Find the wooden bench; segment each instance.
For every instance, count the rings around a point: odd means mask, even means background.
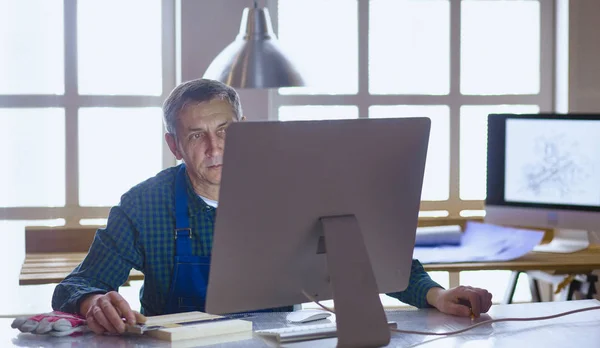
[[[97,229],[103,226],[59,227],[50,227],[28,226],[25,230],[25,245],[26,253],[19,277],[19,285],[26,285],[57,283],[63,280],[85,257],[93,240]],[[463,229],[468,220],[482,221],[479,219],[453,218],[445,219],[435,218],[437,219],[423,219],[419,220],[419,226],[452,225],[460,225]],[[132,269],[127,282],[144,279],[143,273]]]
[[[96,231],[99,226],[70,227],[46,227],[28,226],[25,230],[25,257],[19,277],[19,284],[24,285],[58,283],[63,280],[85,257],[93,240]],[[132,270],[129,277],[128,282],[132,280],[143,280],[143,274],[136,270]]]
[[[96,231],[99,226],[88,226],[84,227],[27,227],[25,232],[26,240],[26,256],[21,271],[19,281],[20,285],[57,283],[64,279],[85,257],[94,237]],[[513,273],[508,287],[506,303],[510,303],[519,274],[524,272],[541,271],[551,275],[576,274],[588,274],[592,271],[600,268],[600,245],[592,245],[589,249],[572,254],[552,254],[532,252],[516,260],[501,262],[483,262],[440,264],[423,264],[426,271],[437,271],[448,272],[451,288],[460,284],[459,275],[461,271],[486,270],[509,270]],[[419,226],[454,225],[460,225],[463,229],[468,221],[482,221],[481,218],[437,218],[419,220]],[[144,279],[143,273],[133,269],[127,281]],[[546,229],[546,235],[543,242],[549,242],[552,238],[552,232]]]

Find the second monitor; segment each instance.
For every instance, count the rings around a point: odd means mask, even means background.
[[[553,242],[536,247],[535,251],[558,252],[572,252],[586,248],[588,244],[588,231],[600,231],[600,114],[491,114],[488,119],[488,144],[486,222],[555,229]]]

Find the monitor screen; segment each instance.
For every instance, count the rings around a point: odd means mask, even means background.
[[[509,202],[536,203],[559,205],[592,206],[600,207],[600,120],[507,118],[506,122],[504,184],[504,201]]]
[[[600,114],[547,114],[492,114],[488,115],[487,164],[487,195],[485,201],[485,222],[524,226],[567,230],[594,231],[600,226]]]

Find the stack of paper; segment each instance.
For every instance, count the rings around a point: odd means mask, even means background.
[[[462,232],[460,225],[451,225],[449,226],[441,226],[421,227],[417,228],[415,246],[428,246],[451,245],[457,245],[461,244]]]
[[[424,247],[416,246],[413,254],[413,258],[417,259],[422,263],[444,263],[463,262],[506,261],[518,258],[533,250],[535,246],[539,244],[544,236],[544,232],[540,231],[512,228],[476,222],[468,222],[461,240],[461,244],[457,246],[452,246]]]
[[[201,345],[210,342],[210,344],[228,342],[251,338],[253,325],[251,321],[241,320],[242,316],[225,316],[213,315],[201,312],[187,312],[181,313],[148,317],[146,322],[142,324],[127,327],[127,332],[133,334],[144,335],[167,341],[194,340],[194,344]],[[202,338],[202,342],[197,340]]]

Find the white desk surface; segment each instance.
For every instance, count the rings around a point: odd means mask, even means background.
[[[393,333],[391,347],[446,347],[461,348],[540,347],[546,348],[555,347],[600,347],[600,309],[538,322],[502,322],[481,326],[459,335],[447,337],[441,336],[424,336]],[[144,337],[98,336],[89,334],[78,337],[67,337],[59,338],[20,333],[10,327],[11,319],[0,319],[0,347],[7,347],[184,347],[194,347],[199,345],[189,342],[169,343]],[[397,321],[398,328],[440,332],[463,328],[471,324],[471,320],[467,318],[460,318],[442,314],[434,310],[402,310],[387,312],[389,320]],[[580,300],[578,301],[517,304],[493,306],[489,313],[476,321],[495,318],[539,316],[548,315],[584,307],[599,306],[600,300]],[[268,313],[258,315],[252,319],[255,329],[263,329],[285,326],[285,313]],[[267,347],[271,346],[257,337],[253,339],[222,344],[223,347]],[[336,347],[336,338],[285,345],[292,347]]]

